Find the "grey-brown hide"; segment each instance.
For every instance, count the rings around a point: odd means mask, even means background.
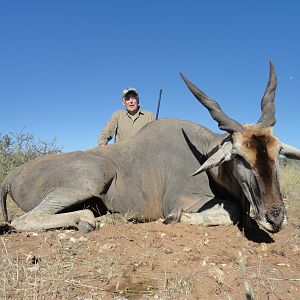
[[[213,134],[210,130],[191,122],[174,119],[161,119],[146,126],[137,136],[123,143],[115,144],[106,148],[101,153],[114,167],[116,174],[108,191],[103,197],[106,206],[111,210],[130,215],[139,220],[153,220],[167,216],[173,211],[196,212],[206,203],[215,198],[208,181],[207,174],[203,173],[198,177],[191,177],[191,171],[204,161],[206,155],[222,141],[226,135]]]
[[[162,119],[148,124],[134,137],[127,141],[118,144],[110,145],[103,149],[92,149],[88,151],[52,155],[27,163],[15,170],[6,177],[1,187],[1,202],[4,216],[7,221],[6,204],[6,197],[9,193],[15,202],[27,212],[10,223],[18,230],[40,230],[63,227],[76,227],[83,231],[89,231],[96,227],[93,214],[88,210],[56,214],[67,208],[93,197],[101,199],[109,211],[121,213],[142,221],[154,220],[163,216],[167,221],[180,220],[181,212],[195,213],[211,206],[222,199],[244,203],[245,199],[251,203],[256,219],[266,229],[272,232],[278,231],[286,224],[286,214],[280,193],[277,175],[277,165],[279,153],[295,159],[300,159],[300,151],[294,148],[279,142],[272,134],[271,129],[275,122],[274,98],[276,85],[275,71],[271,63],[269,81],[262,102],[262,115],[258,124],[244,126],[225,115],[218,104],[207,96],[184,77],[185,82],[196,97],[209,111],[225,134],[217,134],[195,123],[176,119]],[[198,168],[196,175],[191,177],[191,173]]]
[[[58,154],[52,154],[29,162],[17,168],[5,178],[3,185],[9,184],[11,190],[10,194],[17,204],[26,212],[30,211],[40,204],[42,200],[61,189],[72,191],[72,193],[78,193],[78,199],[71,199],[72,204],[77,205],[76,200],[81,201],[80,193],[87,198],[97,195],[104,191],[106,187],[110,184],[111,180],[115,173],[113,169],[107,161],[96,155],[79,151],[77,152]],[[66,207],[66,203],[62,201],[61,204],[58,198],[57,205],[61,205],[62,209]]]
[[[103,149],[96,148],[85,152],[76,152],[51,155],[25,164],[16,169],[6,177],[2,185],[2,202],[4,202],[6,187],[10,187],[9,192],[15,202],[28,213],[12,221],[12,225],[19,230],[47,229],[51,228],[62,227],[62,220],[69,220],[65,227],[71,226],[80,228],[81,223],[88,223],[87,230],[94,228],[93,220],[87,215],[80,221],[80,216],[76,215],[77,220],[65,213],[58,219],[51,218],[52,215],[75,204],[81,203],[93,196],[102,199],[108,210],[124,214],[128,214],[133,218],[144,221],[156,219],[167,216],[174,211],[197,212],[204,204],[215,201],[215,196],[212,190],[206,172],[196,177],[191,177],[191,171],[204,161],[206,155],[222,141],[226,135],[214,134],[209,130],[195,123],[176,119],[162,119],[146,125],[139,134],[127,141],[118,144],[110,145]]]

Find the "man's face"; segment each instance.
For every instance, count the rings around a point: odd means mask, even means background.
[[[131,114],[135,114],[138,110],[139,103],[139,99],[137,95],[133,92],[130,92],[126,94],[124,98],[123,96],[123,104],[126,108],[127,111]]]

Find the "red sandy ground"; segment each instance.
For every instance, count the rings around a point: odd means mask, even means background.
[[[299,218],[290,219],[289,225],[279,233],[270,235],[261,230],[252,230],[251,235],[245,238],[237,226],[221,227],[203,227],[181,224],[164,225],[160,222],[137,224],[117,222],[113,225],[106,225],[93,232],[84,235],[77,231],[69,230],[56,230],[39,233],[27,232],[1,235],[1,263],[2,281],[0,281],[0,299],[166,299],[300,299],[300,251]]]

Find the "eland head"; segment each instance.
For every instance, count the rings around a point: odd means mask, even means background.
[[[287,215],[280,190],[278,175],[278,171],[279,155],[281,154],[287,157],[299,159],[300,155],[299,150],[287,145],[281,143],[277,137],[273,135],[272,128],[276,122],[274,101],[277,82],[276,74],[272,63],[270,61],[270,69],[269,80],[261,102],[262,115],[256,124],[242,125],[236,121],[228,117],[222,110],[218,103],[209,97],[194,85],[182,74],[180,75],[190,90],[199,101],[203,105],[208,109],[213,119],[217,121],[220,129],[229,133],[229,135],[223,143],[219,145],[219,149],[210,156],[193,175],[197,174],[204,171],[210,171],[214,168],[229,168],[236,185],[229,186],[232,189],[236,187],[240,192],[239,197],[247,200],[250,204],[255,219],[262,227],[270,232],[277,232],[283,228],[287,223]]]

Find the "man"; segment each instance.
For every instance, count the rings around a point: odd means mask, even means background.
[[[102,147],[106,145],[112,138],[115,134],[115,142],[117,143],[128,139],[135,135],[138,131],[148,123],[156,119],[152,113],[141,109],[139,105],[139,98],[137,90],[134,88],[125,88],[123,92],[122,102],[125,107],[125,110],[119,110],[113,113],[110,119],[101,132],[98,139],[98,146]]]

